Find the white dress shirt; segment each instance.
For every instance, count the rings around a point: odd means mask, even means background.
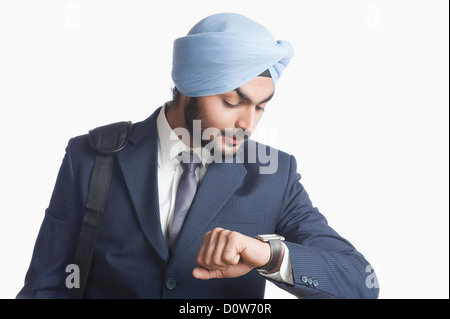
[[[181,166],[176,158],[180,152],[191,150],[201,160],[202,164],[196,170],[196,175],[200,184],[206,171],[209,163],[211,163],[211,154],[206,150],[200,147],[191,149],[190,147],[181,141],[173,131],[169,124],[165,115],[167,106],[167,102],[162,108],[157,119],[157,127],[159,139],[158,148],[158,186],[161,224],[163,234],[167,238],[167,234],[169,234],[172,223],[178,182],[182,174],[182,170]],[[259,271],[263,276],[280,282],[293,284],[292,271],[288,247],[283,244],[285,252],[280,271],[276,273],[270,273],[263,271]]]

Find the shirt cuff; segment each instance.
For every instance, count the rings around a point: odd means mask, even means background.
[[[284,248],[284,256],[281,264],[280,271],[274,273],[268,272],[270,271],[258,270],[258,271],[261,275],[269,279],[271,279],[281,283],[284,283],[293,285],[294,283],[292,273],[292,265],[291,265],[289,249],[287,247],[283,242],[282,244]]]

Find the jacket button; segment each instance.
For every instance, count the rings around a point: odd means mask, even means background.
[[[301,280],[303,283],[307,283],[308,281],[308,277],[307,276],[303,276],[302,275]]]
[[[170,290],[171,290],[175,288],[177,284],[175,279],[172,278],[168,278],[165,283],[166,288]]]
[[[312,282],[312,285],[315,287],[317,287],[319,283],[318,280],[314,279]]]

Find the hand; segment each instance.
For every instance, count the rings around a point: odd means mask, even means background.
[[[200,279],[223,278],[232,278],[241,276],[247,273],[254,268],[263,266],[269,262],[271,252],[269,244],[233,231],[228,230],[221,228],[217,228],[206,233],[204,237],[202,245],[198,253],[196,261],[198,265],[192,272],[194,277]]]

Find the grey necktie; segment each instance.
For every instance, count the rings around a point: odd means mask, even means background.
[[[184,223],[185,218],[195,195],[197,188],[197,178],[195,174],[196,169],[201,163],[196,156],[194,160],[194,156],[192,153],[184,152],[179,157],[183,172],[180,178],[177,190],[174,212],[172,226],[169,238],[169,245],[172,250],[176,243],[180,231]]]

